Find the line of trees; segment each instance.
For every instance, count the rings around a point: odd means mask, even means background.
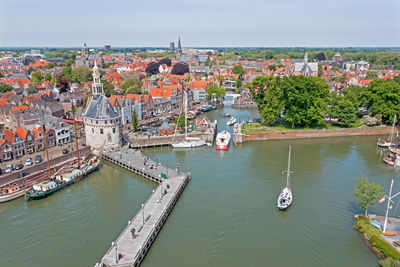
[[[390,80],[377,79],[371,82],[368,87],[350,86],[340,92],[329,92],[329,87],[324,80],[317,77],[291,76],[290,77],[258,76],[250,83],[245,86],[250,88],[254,100],[257,104],[261,119],[267,124],[271,125],[278,121],[283,120],[295,127],[314,127],[319,126],[323,123],[324,117],[337,118],[341,125],[345,127],[349,127],[354,126],[362,115],[360,110],[366,110],[373,116],[378,116],[382,118],[382,123],[389,124],[391,123],[395,114],[400,115],[400,79]]]

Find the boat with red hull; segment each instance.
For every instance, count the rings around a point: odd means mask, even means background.
[[[221,131],[223,132],[218,133],[216,139],[216,149],[219,150],[228,150],[229,148],[230,141],[231,137],[231,134],[230,133],[226,131]]]

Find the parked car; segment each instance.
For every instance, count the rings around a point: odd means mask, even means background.
[[[11,173],[13,170],[13,166],[14,165],[11,164],[7,165],[5,169],[5,173]]]
[[[25,162],[25,166],[32,166],[33,164],[33,162],[31,158],[27,159]]]
[[[35,158],[35,163],[39,163],[43,160],[42,159],[41,155],[36,155]]]
[[[19,163],[15,165],[15,170],[19,170],[23,168],[25,166],[23,164]]]
[[[63,155],[64,154],[66,154],[70,151],[69,150],[65,148],[65,149],[62,150]]]

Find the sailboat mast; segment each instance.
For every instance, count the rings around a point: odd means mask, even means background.
[[[44,111],[42,111],[42,115],[43,131],[43,138],[45,147],[46,157],[48,165],[49,179],[51,176],[51,172],[49,156],[48,152],[48,148],[46,136],[45,122],[44,115]]]
[[[389,209],[391,202],[392,196],[391,196],[393,184],[393,178],[391,181],[390,190],[388,198],[388,200],[386,212],[385,218],[384,225],[383,233],[386,233],[387,222]]]
[[[184,117],[185,121],[185,140],[187,140],[187,114],[188,104],[187,93],[185,89],[185,119]]]
[[[288,162],[287,175],[287,185],[285,186],[290,187],[290,169],[291,153],[291,147],[290,145],[289,150]]]
[[[80,162],[79,153],[78,138],[77,133],[76,120],[74,106],[72,102],[72,108],[74,124],[75,138],[76,147],[77,157],[77,163],[79,167]]]
[[[390,139],[391,143],[393,143],[394,137],[394,131],[396,119],[396,114],[395,114],[393,119],[393,123],[391,133]]]

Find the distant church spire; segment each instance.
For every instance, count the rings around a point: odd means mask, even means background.
[[[178,52],[180,52],[182,51],[181,42],[180,35],[178,38],[178,48],[177,46]]]
[[[95,97],[95,95],[104,95],[103,86],[100,79],[100,74],[99,69],[97,66],[97,64],[94,65],[92,74],[93,78],[92,89],[92,93]]]

